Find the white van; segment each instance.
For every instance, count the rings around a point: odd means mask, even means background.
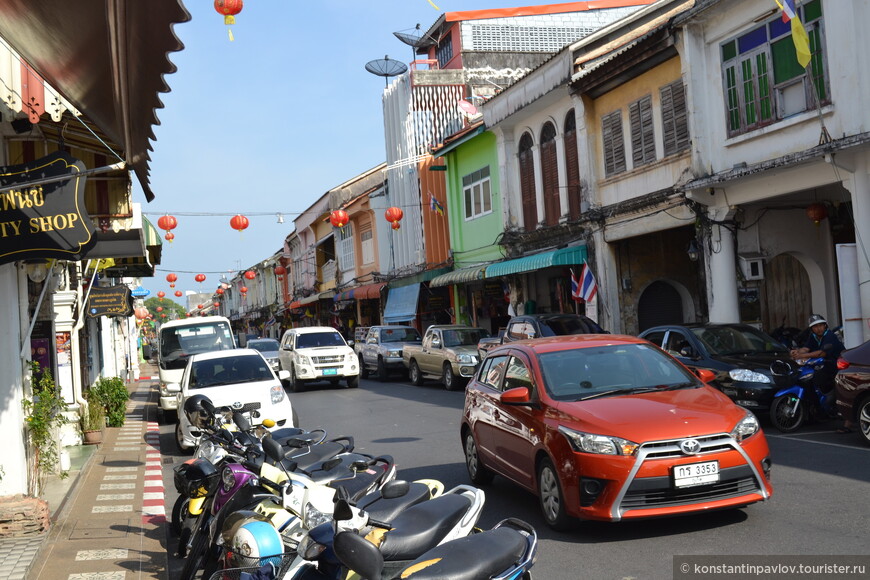
[[[328,381],[336,386],[342,379],[346,380],[347,387],[354,388],[359,386],[359,366],[356,354],[337,330],[330,327],[301,327],[285,331],[281,341],[279,356],[280,369],[290,372],[289,385],[291,391],[299,392],[307,382]]]
[[[174,417],[177,404],[176,392],[171,392],[166,388],[170,384],[179,384],[190,356],[194,354],[237,348],[235,342],[229,320],[221,316],[207,316],[175,320],[163,323],[159,329],[157,357],[159,370],[159,385],[160,395],[157,416],[158,423],[162,423],[167,419]]]

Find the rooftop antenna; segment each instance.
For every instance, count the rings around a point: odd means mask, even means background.
[[[389,77],[400,75],[407,71],[408,67],[401,62],[389,58],[389,56],[386,56],[382,59],[378,59],[370,61],[365,65],[365,69],[369,72],[378,76],[383,76],[385,79],[385,87],[387,87]]]

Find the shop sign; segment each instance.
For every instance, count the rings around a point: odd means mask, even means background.
[[[150,290],[146,289],[141,286],[139,286],[131,292],[131,296],[138,298],[144,298],[150,294]]]
[[[76,175],[85,170],[84,163],[63,152],[56,152],[48,156],[25,164],[0,167],[0,260],[0,264],[18,260],[51,258],[77,260],[96,242],[92,220],[85,209],[84,196],[86,177]],[[27,185],[46,179],[64,176],[70,178],[39,185]]]
[[[87,303],[87,316],[91,318],[96,318],[102,316],[112,316],[125,317],[133,315],[132,296],[129,287],[124,285],[117,285],[109,287],[93,287],[90,291]]]

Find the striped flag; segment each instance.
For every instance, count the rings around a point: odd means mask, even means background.
[[[597,284],[594,275],[585,261],[578,280],[573,270],[571,270],[572,298],[578,302],[587,302],[593,299],[597,292]]]
[[[796,9],[795,0],[774,0],[779,7],[783,12],[782,17],[784,22],[791,22],[791,29],[793,42],[795,46],[798,61],[802,67],[806,68],[811,59],[811,55],[808,35],[801,22]]]

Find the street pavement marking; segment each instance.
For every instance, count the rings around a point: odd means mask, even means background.
[[[134,494],[98,494],[96,497],[96,501],[111,501],[130,500],[134,499]]]
[[[142,448],[138,447],[124,446],[119,447],[117,446],[113,448],[113,451],[138,451]]]
[[[766,438],[786,439],[784,440],[798,441],[847,449],[868,452],[870,452],[870,447],[863,447],[815,440],[806,438],[803,434],[770,434],[766,432],[765,433]]]
[[[110,505],[108,506],[94,506],[92,509],[92,513],[109,513],[132,512],[133,510],[133,505]]]
[[[68,580],[125,580],[125,571],[113,571],[111,572],[94,572],[79,574],[71,574],[68,576]]]
[[[165,516],[165,506],[161,505],[156,505],[154,506],[143,506],[142,511],[144,516],[150,516],[161,515]]]
[[[146,492],[142,494],[143,500],[163,500],[165,495],[161,492]],[[121,499],[132,499],[132,493],[130,498],[118,498]]]
[[[84,550],[78,551],[75,560],[78,561],[105,560],[120,559],[124,559],[128,557],[128,549],[99,549],[95,550]]]
[[[100,484],[100,490],[114,490],[131,489],[135,489],[137,483],[122,483],[118,484]]]
[[[112,481],[137,479],[139,474],[133,473],[128,474],[106,475],[103,478],[104,481]]]
[[[129,466],[125,467],[110,467],[106,468],[107,473],[130,472],[135,472],[140,468],[136,466]]]

